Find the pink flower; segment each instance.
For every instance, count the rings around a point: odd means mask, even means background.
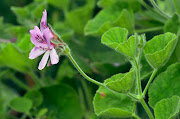
[[[40,25],[40,29],[39,30],[38,26],[35,26],[33,30],[30,30],[31,38],[31,42],[35,45],[33,49],[31,51],[29,55],[29,59],[34,59],[43,54],[44,52],[44,55],[41,60],[39,64],[39,65],[38,69],[41,70],[44,68],[47,63],[47,62],[49,58],[50,55],[50,63],[53,64],[57,64],[59,62],[59,58],[57,54],[55,49],[55,45],[49,41],[54,38],[54,36],[51,31],[47,25],[47,14],[46,10],[44,10]]]

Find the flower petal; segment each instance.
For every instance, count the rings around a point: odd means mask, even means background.
[[[39,65],[38,69],[41,70],[44,68],[47,63],[49,57],[50,51],[49,50],[47,51],[46,52],[40,62]]]
[[[53,48],[50,52],[51,65],[52,64],[57,64],[59,61],[59,56],[57,54],[56,50]]]
[[[40,28],[42,32],[47,28],[47,15],[46,8],[43,13],[43,14],[40,24]]]
[[[51,44],[50,39],[54,38],[53,37],[53,34],[51,32],[49,28],[46,28],[43,33],[43,36],[47,43],[50,49],[51,49],[52,49],[54,45]],[[51,47],[52,48],[50,48],[50,47]]]
[[[33,30],[30,30],[31,37],[31,41],[35,46],[39,47],[48,48],[48,45],[46,40],[44,39],[42,34],[40,30],[36,25]]]
[[[29,54],[29,59],[34,59],[41,55],[46,51],[42,49],[35,46],[31,51]]]

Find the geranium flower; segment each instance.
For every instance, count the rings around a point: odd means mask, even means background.
[[[31,42],[35,45],[33,49],[31,51],[29,55],[29,59],[34,59],[43,54],[44,52],[44,55],[41,60],[38,67],[39,70],[42,70],[45,66],[46,65],[50,55],[50,64],[57,64],[59,62],[59,58],[55,49],[55,44],[51,43],[50,40],[54,38],[54,36],[51,31],[47,25],[47,14],[46,10],[44,10],[42,18],[40,24],[40,28],[39,30],[38,26],[35,26],[33,30],[30,30],[31,38]]]

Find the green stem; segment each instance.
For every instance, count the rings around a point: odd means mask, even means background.
[[[85,93],[85,98],[86,98],[89,109],[87,109],[93,112],[92,102],[91,98],[92,99],[91,93],[90,93],[87,85],[85,81],[86,80],[80,80],[82,85],[82,87]]]
[[[177,13],[180,14],[180,12],[178,6],[177,0],[174,0],[174,5]]]
[[[139,61],[138,62],[135,58],[134,60],[136,65],[136,76],[138,87],[138,94],[141,95],[142,95],[141,81],[140,76],[140,66]],[[141,59],[137,59],[139,60]]]
[[[149,32],[161,30],[165,27],[161,26],[159,27],[149,28],[145,29],[141,29],[135,30],[135,32],[140,33]]]
[[[148,9],[153,12],[154,12],[163,17],[166,19],[167,19],[166,15],[164,16],[165,15],[158,12],[158,11],[153,9],[147,4],[142,0],[138,0],[139,3],[143,5],[146,9]]]
[[[142,94],[143,97],[146,95],[148,88],[152,81],[157,72],[157,69],[154,69],[154,70],[145,88],[143,92],[143,96]]]
[[[154,119],[154,117],[150,110],[148,106],[144,100],[143,97],[140,101],[142,105],[147,113],[150,119]]]
[[[42,87],[42,85],[39,79],[36,74],[32,71],[30,72],[29,73],[30,77],[31,76],[38,88]]]
[[[140,117],[135,114],[132,116],[136,119],[142,119]]]
[[[15,83],[20,87],[23,89],[28,90],[30,90],[30,88],[26,85],[23,83],[13,75],[12,77],[11,75],[11,78],[14,82]]]
[[[72,56],[71,56],[70,52],[66,54],[71,61],[75,67],[84,78],[93,83],[100,86],[104,86],[103,83],[101,83],[93,79],[86,75],[78,65]]]
[[[136,97],[130,93],[127,93],[128,96],[133,99],[137,101],[140,99]]]
[[[161,10],[154,0],[150,0],[151,3],[158,13],[165,17],[165,18],[170,19],[170,17]]]

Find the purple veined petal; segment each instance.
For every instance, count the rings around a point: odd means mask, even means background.
[[[56,50],[53,48],[50,52],[51,65],[52,64],[57,64],[59,61],[59,56],[57,54]]]
[[[40,30],[36,25],[33,30],[30,30],[31,37],[31,41],[35,46],[44,48],[48,48],[48,46],[47,42],[44,38],[41,31]]]
[[[34,59],[41,55],[46,51],[42,49],[35,46],[31,51],[29,54],[29,59]]]
[[[46,8],[43,13],[43,14],[40,24],[40,28],[43,33],[44,31],[47,27],[47,15]]]
[[[41,60],[39,64],[39,65],[38,69],[41,70],[46,66],[49,56],[50,52],[51,51],[47,50]]]
[[[53,37],[53,34],[51,32],[49,28],[46,28],[43,33],[43,36],[47,43],[49,48],[50,48],[51,42],[50,44],[50,39],[54,38]],[[51,49],[52,49],[52,48],[51,47]]]

